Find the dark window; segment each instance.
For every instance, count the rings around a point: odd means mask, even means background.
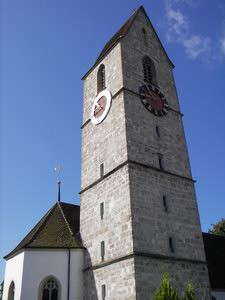
[[[147,44],[147,39],[146,32],[144,28],[142,28],[142,30],[144,41],[146,47]]]
[[[102,65],[100,65],[97,75],[97,91],[98,93],[104,89],[105,87],[105,67],[102,63]]]
[[[154,63],[152,61],[148,56],[144,56],[142,61],[143,67],[144,81],[147,83],[157,85],[156,74]]]
[[[163,199],[163,207],[165,212],[168,212],[168,203],[167,198],[164,194]]]
[[[103,177],[104,175],[104,163],[100,164],[100,177]]]
[[[163,155],[159,154],[158,155],[159,168],[162,170],[164,169],[163,159]]]
[[[157,136],[160,137],[160,131],[159,126],[156,126],[155,128]]]
[[[50,278],[44,283],[42,293],[42,300],[58,300],[58,285],[54,279],[52,278]]]
[[[104,204],[102,201],[100,204],[100,214],[102,220],[104,216]]]
[[[175,252],[174,241],[172,237],[171,238],[170,236],[169,241],[170,252],[173,253]]]
[[[101,288],[102,300],[105,300],[106,298],[106,285],[105,284],[101,286]]]
[[[101,259],[104,260],[105,254],[105,243],[103,240],[101,243]]]
[[[15,292],[15,285],[13,281],[12,281],[9,288],[8,296],[8,300],[14,300]]]

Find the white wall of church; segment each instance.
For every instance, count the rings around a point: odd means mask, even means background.
[[[24,252],[23,252],[8,260],[6,263],[5,276],[4,281],[4,285],[3,300],[7,300],[8,298],[8,293],[11,282],[13,281],[15,285],[15,300],[17,300],[21,299],[21,294],[22,280],[24,257]]]
[[[69,254],[69,250],[44,250],[30,249],[24,251],[24,260],[17,267],[17,280],[15,280],[15,300],[21,300],[41,299],[41,282],[51,276],[58,280],[59,285],[60,295],[59,299],[63,300],[68,299],[68,276]],[[84,255],[82,249],[70,250],[70,278],[69,282],[70,290],[70,300],[79,300],[83,299],[83,265]],[[7,265],[14,265],[7,271],[11,274],[7,282],[7,287],[15,276],[15,266],[18,261],[18,255],[7,261]],[[4,294],[3,300],[7,300],[7,295]]]

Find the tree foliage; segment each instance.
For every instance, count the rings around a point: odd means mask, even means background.
[[[212,230],[211,228],[208,232],[211,234],[214,234],[222,236],[225,236],[225,219],[222,218],[220,221],[215,224],[212,224]]]
[[[164,273],[159,290],[155,293],[154,298],[154,300],[196,300],[193,286],[189,283],[187,286],[184,297],[180,297],[179,293],[177,289],[172,287],[170,280],[169,274],[168,273]]]

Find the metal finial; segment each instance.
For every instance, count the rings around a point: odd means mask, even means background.
[[[61,195],[60,186],[61,188],[60,173],[62,168],[60,166],[57,166],[56,168],[55,166],[55,170],[58,174],[58,200],[56,201],[60,202],[61,200]]]

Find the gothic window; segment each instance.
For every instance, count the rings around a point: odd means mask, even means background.
[[[54,278],[48,278],[44,283],[42,287],[42,295],[41,300],[59,300],[59,286],[57,282]]]
[[[105,68],[104,64],[101,64],[98,70],[97,77],[97,91],[98,93],[103,90],[106,86],[105,85]]]
[[[143,67],[144,81],[149,84],[157,85],[156,77],[156,73],[154,64],[152,60],[147,56],[145,56],[142,61]]]
[[[8,296],[8,300],[14,300],[15,298],[14,299],[15,293],[15,283],[12,281],[9,288]]]

